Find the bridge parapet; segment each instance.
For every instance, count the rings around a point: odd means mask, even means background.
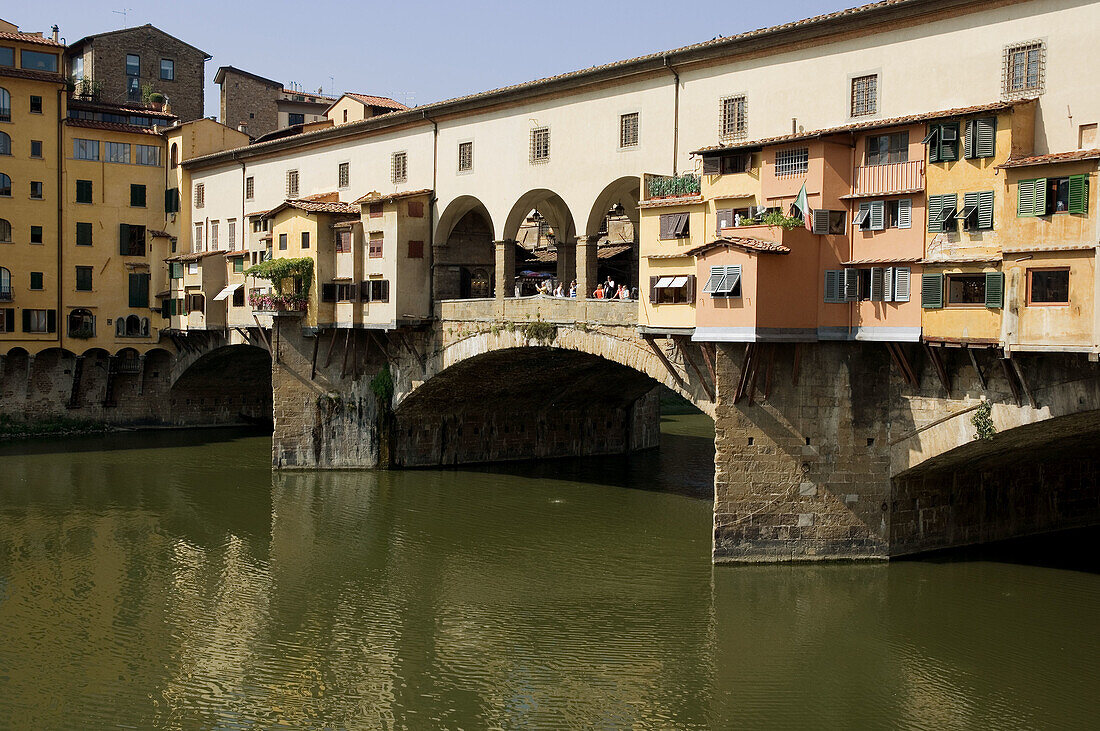
[[[520,298],[443,300],[436,303],[435,314],[439,321],[487,322],[527,322],[539,320],[555,324],[587,323],[597,325],[634,327],[637,323],[638,302],[630,300],[600,300],[552,297],[540,295]]]

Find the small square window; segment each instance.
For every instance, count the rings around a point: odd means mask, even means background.
[[[1041,41],[1037,40],[1017,45],[1005,47],[1003,57],[1003,94],[1009,98],[1042,94],[1044,86],[1045,58],[1045,44]]]
[[[1054,269],[1027,269],[1028,287],[1028,305],[1046,305],[1069,304],[1069,288],[1070,270],[1066,268],[1058,268]]]
[[[44,288],[43,272],[30,272],[30,284],[29,288],[32,290],[43,290]]]
[[[288,234],[282,233],[284,234],[279,234],[279,241],[278,246],[279,250],[287,250],[288,246]]]
[[[196,183],[194,186],[193,196],[194,208],[203,208],[205,201],[204,183]]]
[[[30,156],[34,158],[43,158],[43,145],[42,141],[32,140],[31,143],[31,149]]]
[[[409,201],[407,209],[409,218],[422,218],[424,215],[424,205],[423,201]]]
[[[38,181],[31,181],[30,186],[30,196],[32,199],[41,200],[44,196],[44,187],[42,182]]]
[[[550,155],[550,132],[548,127],[540,127],[531,131],[530,146],[530,161],[532,164],[548,162]]]
[[[720,102],[719,137],[724,140],[744,139],[747,131],[746,110],[746,95],[737,95],[722,98]]]
[[[92,284],[93,268],[89,266],[75,266],[76,282],[76,291],[92,291]]]
[[[471,171],[473,167],[473,141],[459,142],[458,149],[458,172],[464,172]]]
[[[43,226],[30,226],[30,243],[35,244],[43,244]]]
[[[92,181],[88,180],[76,180],[76,202],[79,203],[91,204],[93,201],[93,194]]]
[[[130,207],[146,207],[146,186],[142,184],[131,184],[130,189]]]
[[[368,256],[370,258],[383,258],[383,235],[379,232],[372,232],[369,239]]]
[[[286,175],[286,197],[289,199],[296,199],[299,194],[299,175],[298,170],[289,170]]]
[[[39,114],[43,113],[43,105],[41,96],[33,95],[30,98],[30,113]]]
[[[391,182],[397,184],[407,182],[408,170],[408,158],[406,152],[402,151],[393,153],[391,157]]]
[[[423,258],[424,254],[424,243],[422,240],[418,241],[414,241],[410,240],[408,243],[408,258]]]
[[[872,74],[851,79],[851,117],[874,115],[877,111],[877,75]]]
[[[81,246],[92,246],[93,232],[92,224],[88,222],[78,222],[76,225],[76,245]]]
[[[635,112],[626,114],[620,115],[620,148],[625,148],[637,146],[639,142],[639,114]]]
[[[348,188],[350,183],[350,162],[343,162],[338,164],[338,188]]]
[[[254,176],[247,176],[245,182],[245,196],[247,200],[253,200],[254,196]]]
[[[304,230],[301,234],[301,249],[310,249],[310,232]]]
[[[160,64],[160,76],[161,80],[174,81],[174,61],[170,59],[161,59]]]

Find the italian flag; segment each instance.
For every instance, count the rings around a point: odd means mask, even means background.
[[[791,207],[792,215],[794,210],[798,210],[800,216],[803,218],[806,228],[812,230],[812,210],[809,208],[805,181]]]

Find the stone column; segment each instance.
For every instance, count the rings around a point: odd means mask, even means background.
[[[509,240],[495,241],[495,291],[494,295],[497,300],[514,296],[515,278],[515,241]]]
[[[583,299],[591,296],[597,284],[597,246],[598,236],[579,236],[577,240],[576,255],[576,267],[578,287],[578,299]]]
[[[564,290],[568,293],[569,286],[576,277],[576,246],[567,241],[559,241],[556,243],[557,259],[556,275]]]

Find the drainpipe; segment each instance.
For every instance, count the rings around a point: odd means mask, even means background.
[[[63,170],[64,166],[63,129],[64,119],[62,112],[64,88],[58,88],[57,93],[57,112],[58,116],[57,133],[57,230],[56,235],[57,249],[56,300],[57,314],[55,318],[56,330],[56,340],[61,346],[63,330],[68,318],[63,316],[63,296],[62,292],[63,272],[63,217],[64,185]]]
[[[431,123],[433,128],[433,153],[432,176],[432,191],[429,198],[428,217],[429,232],[427,245],[428,255],[429,281],[428,285],[429,297],[429,312],[434,312],[434,256],[435,208],[437,201],[436,191],[438,162],[438,138],[439,134],[437,122],[424,111],[423,118]]]
[[[1095,269],[1097,263],[1100,259],[1100,215],[1097,215],[1096,244],[1094,248],[1094,280],[1093,313],[1094,330],[1093,339],[1093,351],[1089,355],[1090,360],[1096,361],[1100,359],[1100,271]],[[1100,214],[1100,204],[1094,204],[1096,212]],[[1097,164],[1098,179],[1100,179],[1100,164]]]
[[[846,225],[848,232],[848,241],[849,245],[848,256],[848,261],[854,261],[854,249],[855,227],[851,225],[852,217],[849,216]],[[856,319],[855,314],[859,304],[857,299],[857,302],[849,304],[848,316],[849,320],[849,337],[852,337]],[[854,178],[856,175],[855,167],[856,151],[855,136],[853,132],[851,135],[850,158],[850,164],[849,168]],[[885,313],[885,305],[883,310]]]
[[[674,107],[673,130],[673,159],[672,170],[674,176],[678,174],[678,146],[679,116],[680,76],[674,67],[670,64],[668,54],[663,57],[663,64],[672,74],[674,78]]]

